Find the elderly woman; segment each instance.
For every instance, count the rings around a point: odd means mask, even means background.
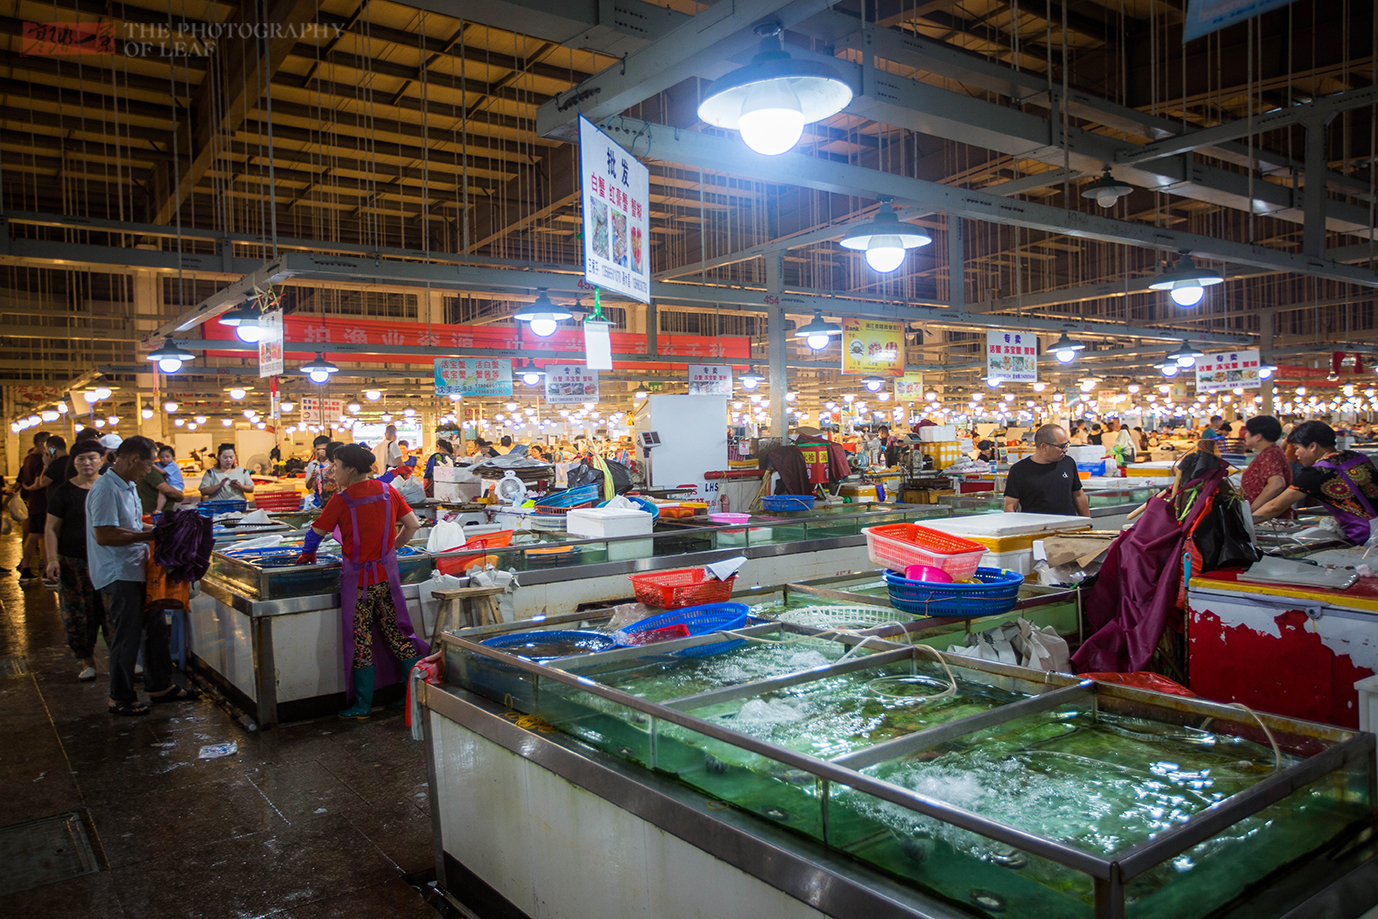
[[[93,587],[88,569],[85,504],[90,488],[98,480],[105,449],[95,438],[77,441],[70,454],[73,474],[66,481],[55,486],[48,497],[45,532],[47,562],[46,573],[49,579],[58,581],[59,604],[69,646],[80,664],[79,681],[93,681],[96,677],[94,650],[97,633],[103,634],[108,648],[111,641],[111,631],[100,592]]]
[[[1244,423],[1243,441],[1246,447],[1257,455],[1242,474],[1242,492],[1252,511],[1258,511],[1286,490],[1292,483],[1292,469],[1285,452],[1277,443],[1283,439],[1282,425],[1274,416],[1255,416]]]

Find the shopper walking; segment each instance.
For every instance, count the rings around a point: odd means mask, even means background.
[[[233,444],[225,443],[220,445],[217,451],[217,466],[205,472],[199,487],[202,500],[231,500],[242,499],[254,492],[254,486],[249,473],[236,465],[236,451]]]
[[[86,520],[86,499],[91,488],[100,478],[99,471],[105,450],[98,441],[92,438],[77,441],[70,455],[73,472],[68,480],[55,486],[48,498],[45,538],[48,559],[46,575],[58,584],[59,604],[69,646],[81,666],[77,679],[90,682],[96,678],[94,651],[97,634],[103,635],[108,649],[112,644],[111,631],[101,595],[92,584],[87,561]]]
[[[306,489],[313,495],[313,505],[322,508],[334,490],[333,480],[329,480],[330,463],[326,456],[326,450],[331,441],[328,436],[320,435],[313,440],[313,457],[305,467]]]
[[[142,644],[144,654],[145,682],[149,699],[154,703],[182,701],[196,697],[196,692],[174,685],[167,627],[162,610],[149,610],[146,606],[146,567],[153,530],[144,528],[136,483],[148,473],[154,463],[154,442],[139,435],[121,442],[112,469],[92,486],[86,500],[88,561],[92,585],[100,591],[113,627],[109,708],[111,715],[132,716],[148,714],[149,706],[139,701],[133,685],[134,667]]]
[[[408,504],[393,487],[369,477],[375,457],[362,445],[346,444],[334,451],[335,480],[340,488],[308,531],[297,564],[314,564],[317,549],[326,535],[337,529],[343,556],[341,590],[343,657],[347,690],[355,703],[339,713],[342,718],[365,720],[370,716],[374,687],[395,681],[395,665],[386,654],[375,656],[375,634],[380,635],[393,655],[401,662],[401,675],[404,679],[418,659],[428,653],[427,645],[415,635],[401,587],[395,546],[406,544],[419,528],[419,521]],[[377,681],[375,667],[381,667],[383,679]]]
[[[22,462],[17,482],[18,492],[25,506],[28,515],[23,527],[24,535],[19,574],[20,583],[26,585],[37,581],[43,568],[43,535],[46,517],[47,489],[42,480],[49,458],[46,442],[50,436],[47,432],[40,431],[33,435],[32,448]]]

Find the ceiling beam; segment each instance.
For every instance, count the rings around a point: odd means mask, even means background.
[[[673,9],[635,0],[604,2],[597,0],[396,0],[401,4],[557,43],[572,48],[590,50],[616,57],[634,51],[659,38],[692,17]]]

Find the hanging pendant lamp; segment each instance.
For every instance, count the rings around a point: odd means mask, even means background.
[[[888,198],[883,198],[879,211],[873,220],[850,228],[840,243],[843,247],[864,252],[867,262],[874,270],[884,273],[893,271],[899,267],[907,250],[928,245],[933,239],[914,225],[901,223]]]
[[[1176,265],[1158,275],[1150,285],[1150,289],[1159,290],[1168,290],[1174,302],[1185,307],[1193,306],[1200,302],[1204,293],[1203,287],[1224,283],[1224,277],[1214,270],[1200,268],[1195,265],[1189,253],[1183,251]]]

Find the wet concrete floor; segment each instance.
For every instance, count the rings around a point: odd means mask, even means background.
[[[36,584],[21,587],[13,573],[0,574],[0,828],[70,812],[81,814],[101,870],[0,896],[0,916],[53,919],[212,919],[364,917],[438,918],[421,894],[434,867],[424,750],[412,740],[400,709],[378,709],[367,723],[322,719],[249,734],[207,699],[157,706],[144,718],[116,718],[107,714],[108,674],[104,642],[98,642],[98,679],[91,683],[77,682],[78,666],[67,646],[54,592]],[[197,759],[202,746],[236,741],[239,753],[219,759]],[[19,556],[18,538],[0,537],[0,565],[13,568]]]

